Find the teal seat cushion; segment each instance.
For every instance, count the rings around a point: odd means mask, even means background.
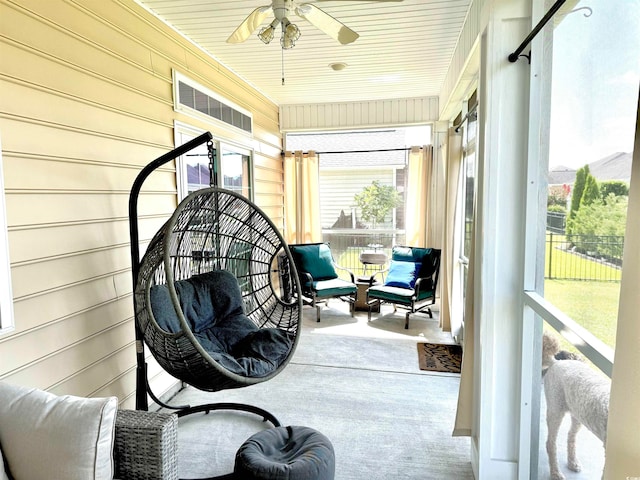
[[[404,288],[382,285],[384,286],[376,286],[368,288],[368,296],[372,299],[379,299],[395,303],[406,304],[410,304],[414,290]],[[435,291],[431,290],[424,290],[419,293],[417,300],[419,301],[427,299],[432,297]]]
[[[310,244],[308,245],[291,245],[290,248],[293,259],[299,272],[304,272],[308,273],[312,276],[314,281],[319,281],[333,279],[337,278],[338,276],[334,267],[330,249],[328,245],[324,244]]]
[[[338,278],[314,282],[313,286],[316,293],[316,297],[332,297],[346,295],[351,295],[355,293],[357,289],[356,285],[350,282]]]
[[[421,268],[421,262],[391,260],[390,267],[384,283],[387,286],[398,287],[408,289],[413,289],[419,272]]]

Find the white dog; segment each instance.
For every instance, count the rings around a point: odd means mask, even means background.
[[[546,445],[549,461],[550,475],[552,480],[562,480],[566,477],[559,470],[556,442],[559,428],[566,413],[571,415],[571,425],[568,433],[567,446],[568,468],[578,473],[581,468],[576,456],[576,435],[583,424],[605,444],[606,436],[610,389],[610,381],[579,360],[557,360],[556,355],[560,350],[557,338],[545,332],[543,336],[542,363],[545,371],[543,379],[546,402],[548,435]]]

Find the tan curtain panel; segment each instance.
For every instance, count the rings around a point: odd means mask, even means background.
[[[405,219],[406,245],[418,247],[430,247],[433,240],[431,230],[430,194],[431,190],[433,169],[433,147],[429,145],[420,147],[415,146],[410,148],[408,164],[408,180],[406,200]]]
[[[461,318],[452,319],[455,315],[456,310],[453,305],[454,277],[454,267],[458,265],[455,241],[456,209],[460,171],[462,160],[462,135],[451,128],[449,132],[446,153],[447,157],[446,168],[446,173],[444,225],[444,239],[442,248],[440,285],[441,291],[440,327],[445,331],[451,331],[453,335],[458,335],[461,322]],[[452,330],[452,322],[455,327]]]
[[[624,241],[623,266],[616,337],[615,356],[612,378],[606,446],[604,479],[630,478],[629,474],[640,477],[640,451],[638,447],[640,426],[640,348],[640,323],[637,318],[640,307],[640,296],[637,291],[640,280],[640,192],[640,98],[639,98],[628,207],[626,231]]]
[[[284,237],[287,243],[310,243],[322,241],[322,236],[320,222],[319,191],[319,158],[312,150],[305,154],[300,151],[285,152],[284,163],[284,188],[285,218],[285,232]]]
[[[474,284],[475,233],[476,227],[475,212],[472,224],[471,240],[467,278],[466,291],[464,310],[464,323],[463,354],[456,417],[454,425],[453,436],[472,436],[473,409],[473,388],[474,366],[474,304],[473,300]]]
[[[297,227],[296,214],[297,216],[297,173],[296,160],[292,152],[286,152],[284,159],[284,238],[287,243],[296,243]]]

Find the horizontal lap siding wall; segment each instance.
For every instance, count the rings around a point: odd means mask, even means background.
[[[174,147],[174,122],[178,120],[255,150],[255,200],[281,226],[283,202],[281,144],[276,106],[132,1],[0,0],[0,135],[2,139],[6,203],[16,330],[0,338],[0,379],[56,392],[92,396],[117,395],[125,407],[134,407],[135,355],[128,222],[128,194],[134,179],[144,165]],[[254,120],[254,138],[179,114],[173,111],[172,68],[252,112]],[[140,199],[139,225],[142,248],[177,206],[175,168],[172,162],[154,173],[146,183]],[[150,373],[155,392],[161,393],[176,382],[151,362]]]

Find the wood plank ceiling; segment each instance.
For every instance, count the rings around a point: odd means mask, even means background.
[[[258,28],[245,42],[237,44],[225,43],[228,37],[253,9],[269,4],[269,0],[136,0],[141,4],[198,45],[279,105],[379,100],[439,95],[442,85],[470,4],[470,0],[414,0],[392,1],[308,0],[361,35],[355,42],[343,46],[316,28],[307,21],[295,15],[290,20],[299,27],[301,34],[293,49],[283,50],[280,45],[280,28],[271,44],[265,45],[257,38]],[[347,65],[342,71],[334,71],[329,65],[342,62]],[[274,19],[272,11],[261,25],[266,26]]]

